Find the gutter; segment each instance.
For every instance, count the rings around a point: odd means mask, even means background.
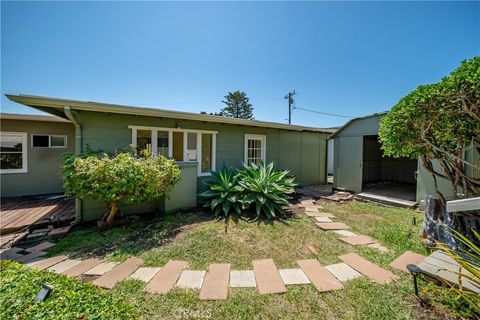
[[[82,154],[82,128],[80,124],[73,114],[72,114],[70,106],[64,106],[64,113],[69,120],[74,124],[75,128],[75,154]],[[75,220],[71,223],[71,227],[78,224],[82,221],[82,202],[79,198],[75,198]]]

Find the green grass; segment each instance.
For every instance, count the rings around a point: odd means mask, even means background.
[[[351,226],[355,233],[371,235],[391,250],[384,254],[366,247],[353,247],[340,242],[334,232],[324,232],[316,228],[312,217],[298,216],[281,223],[268,224],[242,221],[237,225],[232,223],[226,236],[223,223],[202,212],[177,213],[144,221],[102,232],[94,228],[86,228],[73,232],[48,252],[52,255],[64,252],[81,251],[85,256],[95,255],[121,261],[132,255],[141,256],[146,266],[163,266],[169,259],[181,259],[187,261],[192,269],[206,269],[210,263],[222,262],[231,264],[233,269],[251,269],[251,260],[272,257],[279,268],[297,267],[296,259],[317,258],[323,265],[341,262],[338,256],[352,251],[386,268],[393,259],[408,250],[428,255],[418,236],[422,213],[358,202],[351,202],[344,204],[324,203],[325,211],[332,212],[341,221]],[[134,280],[123,281],[109,293],[116,299],[123,299],[137,309],[144,319],[177,319],[179,314],[189,318],[262,319],[395,319],[434,318],[438,315],[452,314],[465,317],[472,316],[461,302],[452,301],[451,295],[442,295],[446,290],[423,283],[423,295],[434,303],[426,313],[415,300],[410,276],[394,270],[401,278],[395,284],[381,285],[370,282],[364,277],[348,282],[343,290],[327,293],[318,293],[313,286],[290,286],[286,295],[259,295],[256,289],[231,289],[227,301],[200,301],[196,290],[174,290],[166,295],[150,295],[142,291],[144,284]],[[312,245],[320,252],[316,256],[307,249],[307,245]],[[417,226],[412,224],[413,215],[417,218]]]
[[[1,274],[0,291],[0,319],[139,319],[139,313],[133,306],[126,303],[122,297],[112,294],[89,283],[84,283],[45,271],[38,271],[15,262],[1,260],[0,265]],[[35,298],[44,283],[54,287],[50,296],[44,302],[35,302]]]

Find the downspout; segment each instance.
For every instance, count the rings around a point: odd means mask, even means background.
[[[68,119],[72,122],[75,127],[75,154],[82,154],[82,127],[72,113],[70,106],[64,106],[64,113]],[[70,224],[73,226],[81,222],[82,218],[82,201],[75,197],[75,220]]]

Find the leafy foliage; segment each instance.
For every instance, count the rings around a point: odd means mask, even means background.
[[[457,272],[458,278],[460,284],[467,280],[475,286],[480,289],[480,248],[472,241],[466,237],[454,230],[452,230],[455,238],[463,244],[467,248],[459,251],[454,251],[447,245],[443,244],[439,244],[439,247],[443,250],[462,267],[460,269],[468,273],[463,275],[461,272]],[[465,290],[461,287],[458,288],[452,287],[452,290],[456,291],[459,295],[463,296],[473,310],[480,316],[480,295]],[[478,242],[480,242],[480,235],[477,231],[472,230],[474,235]]]
[[[384,153],[389,156],[400,157],[421,158],[424,166],[433,176],[435,184],[437,177],[448,179],[451,183],[453,196],[456,197],[458,187],[462,187],[465,194],[480,192],[480,180],[467,173],[467,167],[476,166],[462,159],[464,151],[480,142],[480,57],[476,57],[462,63],[462,65],[439,83],[420,86],[399,101],[381,121],[379,135]],[[440,165],[440,169],[435,168],[433,164],[436,160]],[[437,187],[437,193],[444,198]]]
[[[253,114],[253,106],[249,103],[249,99],[245,92],[236,91],[234,92],[230,92],[225,96],[225,100],[221,101],[227,106],[220,110],[220,115],[228,117],[248,119],[254,119]]]
[[[96,155],[81,155],[65,154],[64,159],[63,170],[62,174],[66,193],[81,199],[93,199],[105,201],[109,210],[103,219],[107,224],[112,223],[115,215],[118,211],[120,203],[139,203],[160,198],[173,189],[179,179],[180,171],[174,161],[161,156],[155,157],[144,157],[136,158],[130,153],[126,152],[110,156],[106,154]]]
[[[284,211],[281,207],[289,205],[290,194],[294,193],[294,188],[296,185],[293,177],[288,177],[289,171],[275,171],[273,162],[266,166],[262,161],[258,166],[252,162],[251,165],[244,164],[244,170],[240,171],[238,176],[239,184],[244,190],[243,202],[246,207],[253,205],[258,217],[263,213],[267,219],[272,219],[276,218],[277,214],[284,215]]]
[[[0,261],[1,278],[0,287],[0,318],[5,319],[139,319],[140,317],[134,307],[126,303],[123,298],[115,297],[109,292],[96,287],[90,283],[85,283],[46,271],[39,271],[15,262],[7,261]],[[41,303],[35,302],[35,298],[42,285],[46,283],[54,287],[50,296]]]
[[[201,198],[205,199],[204,207],[207,207],[211,209],[217,217],[222,216],[225,218],[225,232],[227,232],[228,224],[231,217],[236,222],[241,214],[242,205],[241,194],[242,189],[238,184],[236,172],[233,168],[226,167],[217,172],[212,172],[212,179],[205,182],[209,187],[209,189],[199,194]]]

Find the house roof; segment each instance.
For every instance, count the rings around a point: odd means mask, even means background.
[[[45,115],[20,114],[12,113],[0,113],[0,119],[3,120],[21,120],[36,121],[53,122],[57,122],[70,123],[70,121],[66,119],[55,116]]]
[[[360,120],[371,118],[383,115],[385,115],[389,112],[387,111],[383,111],[385,112],[381,112],[375,113],[361,117],[358,117],[350,120],[331,134],[328,139],[332,139],[336,137],[339,133],[345,129],[354,122]]]
[[[174,111],[170,110],[122,105],[97,102],[66,99],[38,96],[19,94],[21,95],[14,95],[6,94],[7,98],[11,100],[60,117],[66,118],[63,110],[66,105],[75,110],[94,111],[98,112],[117,113],[138,115],[170,118],[211,122],[271,128],[299,131],[306,131],[328,133],[334,133],[333,129],[310,127],[254,120],[242,119],[185,112]]]

